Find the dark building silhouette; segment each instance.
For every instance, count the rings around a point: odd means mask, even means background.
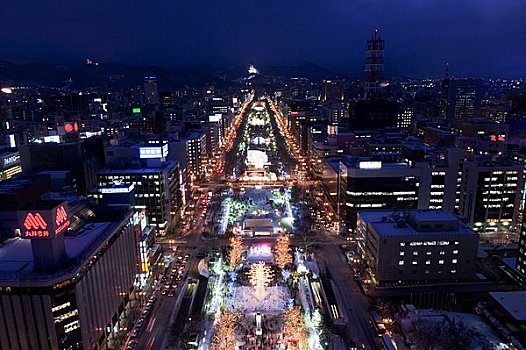
[[[96,185],[96,177],[95,173],[104,163],[104,141],[99,138],[93,138],[88,140],[84,140],[80,142],[62,143],[54,143],[32,144],[22,145],[20,149],[21,160],[24,171],[34,173],[45,171],[71,171],[75,177],[79,193],[86,195],[90,189]]]
[[[476,117],[478,109],[480,105],[482,97],[482,80],[478,79],[451,79],[447,76],[442,82],[442,102],[442,116],[448,119],[463,120],[470,120]]]
[[[364,100],[356,101],[350,105],[349,122],[349,130],[371,130],[392,127],[397,127],[398,115],[398,105],[395,101],[391,101],[380,99],[374,100]]]
[[[340,101],[344,99],[344,84],[343,80],[338,79],[332,80],[327,79],[323,81],[323,87],[322,100],[332,102]]]

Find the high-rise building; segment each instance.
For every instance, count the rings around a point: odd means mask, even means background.
[[[411,127],[414,114],[414,109],[410,106],[406,106],[402,108],[401,107],[398,113],[397,127],[402,130],[407,131],[409,131]]]
[[[376,29],[370,39],[367,40],[366,47],[365,85],[365,91],[368,98],[379,96],[382,90],[381,83],[383,82],[384,64],[384,55],[385,41],[380,36],[377,29]]]
[[[463,224],[460,219],[450,213],[437,210],[411,210],[402,212],[384,211],[363,211],[358,214],[357,232],[362,239],[361,246],[363,256],[380,287],[387,287],[444,283],[464,283],[472,281],[475,277],[479,235],[474,231]]]
[[[354,131],[359,130],[372,130],[386,128],[396,128],[399,124],[399,118],[398,103],[395,101],[391,101],[383,99],[378,99],[372,100],[368,99],[353,102],[350,106],[349,119],[349,129]]]
[[[106,152],[107,156],[107,166],[96,173],[98,188],[112,187],[116,184],[125,183],[134,185],[135,208],[145,208],[149,223],[155,227],[158,235],[166,235],[179,216],[182,203],[179,164],[175,161],[168,161],[169,147],[167,143],[152,142],[147,144],[113,147],[109,147]]]
[[[340,215],[351,228],[355,228],[357,212],[364,210],[397,209],[401,210],[407,209],[428,208],[423,199],[428,197],[428,190],[422,183],[424,174],[428,174],[427,167],[413,167],[408,164],[400,163],[385,163],[378,161],[347,157],[340,162],[338,178],[338,211]]]
[[[521,190],[524,182],[522,165],[503,159],[491,160],[487,158],[476,157],[476,158],[464,160],[459,167],[459,176],[457,194],[455,201],[455,211],[464,216],[474,229],[480,232],[506,232],[510,229],[514,229],[517,223],[518,210],[522,194]]]
[[[144,94],[145,98],[144,100],[145,104],[156,105],[160,104],[159,103],[159,96],[157,84],[157,78],[154,76],[148,76],[144,77]]]
[[[78,142],[56,143],[36,143],[21,145],[20,152],[22,167],[25,172],[30,172],[34,173],[44,171],[71,171],[76,180],[76,184],[80,193],[86,195],[91,188],[96,187],[96,178],[95,173],[104,163],[104,141],[100,138],[91,138]]]
[[[442,93],[445,97],[447,93],[447,103],[445,107],[446,115],[447,119],[466,120],[470,120],[475,117],[481,102],[482,96],[482,81],[479,79],[452,79],[446,78],[443,83],[442,88]]]
[[[139,208],[147,208],[148,221],[156,228],[157,235],[165,235],[175,221],[180,208],[179,177],[178,167],[176,162],[171,161],[161,164],[156,167],[151,167],[135,169],[103,169],[97,172],[97,182],[99,187],[109,187],[114,183],[124,182],[133,184],[135,189],[135,206]]]
[[[205,165],[206,165],[208,151],[207,138],[207,133],[206,129],[199,129],[201,130],[194,131],[186,135],[178,141],[171,143],[170,145],[174,153],[174,159],[176,159],[186,171],[188,178],[196,179],[203,175],[206,169]]]
[[[342,101],[344,98],[344,84],[343,80],[339,79],[327,79],[323,81],[323,85],[322,100],[332,102]]]

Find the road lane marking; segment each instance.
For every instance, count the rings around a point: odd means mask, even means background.
[[[153,328],[153,326],[156,320],[156,318],[152,318],[149,323],[147,328],[147,332],[151,333],[151,332]]]
[[[148,341],[146,349],[148,350],[152,350],[150,349],[152,348],[155,341],[155,337],[151,337],[153,338],[149,338],[151,339]]]

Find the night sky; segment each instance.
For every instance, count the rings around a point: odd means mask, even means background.
[[[240,64],[295,64],[311,62],[333,69],[357,73],[363,71],[365,41],[374,28],[379,28],[386,41],[386,71],[410,76],[442,76],[445,62],[450,62],[450,70],[456,76],[511,77],[526,77],[526,0],[249,0],[245,1],[223,0],[83,0],[26,0],[16,1],[0,0],[0,58],[8,61],[74,63],[89,57],[102,61],[161,65],[199,63],[209,63],[224,67]]]

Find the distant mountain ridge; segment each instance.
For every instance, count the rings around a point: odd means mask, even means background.
[[[33,63],[18,64],[0,60],[0,82],[23,83],[37,84],[55,87],[62,87],[66,86],[70,89],[85,89],[93,87],[106,87],[113,90],[126,89],[142,84],[144,76],[155,75],[158,79],[160,89],[174,89],[187,86],[192,87],[200,87],[208,83],[221,85],[231,83],[248,75],[247,66],[238,66],[227,69],[219,69],[209,64],[183,65],[176,65],[168,67],[152,66],[142,66],[112,62],[102,63],[98,65]],[[262,65],[257,67],[260,71],[261,75],[285,78],[300,77],[316,80],[335,78],[338,74],[318,65],[311,63],[304,63],[297,66]]]

